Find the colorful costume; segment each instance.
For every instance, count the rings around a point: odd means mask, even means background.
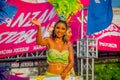
[[[57,51],[59,50],[53,49],[49,49],[47,52],[46,57],[47,55],[47,62],[50,63],[58,63],[56,62],[61,63],[67,65],[68,63],[69,51],[67,50],[65,50],[61,52]],[[47,72],[46,71],[45,76],[39,76],[37,80],[61,80],[61,79],[60,75],[55,74],[53,73]],[[72,68],[68,73],[65,80],[78,80],[75,76],[74,69]]]
[[[69,54],[68,50],[65,50],[61,52],[57,51],[59,50],[53,49],[49,49],[46,55],[47,55],[47,62],[50,63],[58,63],[56,62],[64,64],[68,64],[68,58]],[[46,76],[57,76],[57,75],[52,73],[46,72]]]
[[[69,51],[67,50],[65,50],[61,52],[57,51],[59,50],[53,49],[49,49],[46,55],[47,55],[47,62],[50,63],[58,63],[56,62],[61,63],[67,65],[68,63]],[[46,72],[46,74],[44,75],[49,76],[60,76],[52,73]],[[72,74],[73,75],[72,71],[73,72],[74,72],[73,67],[70,72],[69,71],[67,76],[71,75]]]
[[[68,64],[68,58],[69,54],[68,50],[65,50],[61,52],[57,51],[59,50],[53,49],[49,49],[49,50],[46,55],[47,55],[47,59],[48,63],[57,62],[63,63],[64,64]]]

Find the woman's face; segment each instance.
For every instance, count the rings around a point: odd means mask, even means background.
[[[58,38],[60,38],[64,36],[66,32],[67,28],[66,30],[66,25],[65,24],[60,22],[60,23],[57,24],[55,28],[55,33]]]
[[[67,32],[66,33],[66,40],[70,40],[71,36],[72,36],[72,32],[71,28],[68,28]]]

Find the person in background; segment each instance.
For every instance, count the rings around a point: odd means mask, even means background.
[[[66,34],[68,27],[67,23],[66,22],[62,20],[58,20],[56,23],[52,32],[52,37],[50,37],[42,38],[41,25],[41,23],[36,19],[29,19],[32,23],[38,26],[38,29],[36,37],[36,41],[39,45],[46,46],[47,50],[48,50],[46,55],[47,57],[47,61],[49,65],[48,64],[47,72],[44,74],[47,76],[56,76],[60,75],[62,80],[65,80],[66,76],[69,75],[70,70],[73,68],[74,62],[74,56],[72,44],[69,40],[66,40]]]
[[[69,41],[70,41],[70,39],[72,35],[72,31],[70,27],[69,27],[66,33],[66,40]]]
[[[66,40],[69,41],[70,41],[70,40],[72,36],[72,30],[70,26],[69,27],[67,30],[66,35]],[[74,75],[75,77],[75,74],[74,67],[70,70],[70,74]]]

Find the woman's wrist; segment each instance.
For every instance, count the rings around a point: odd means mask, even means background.
[[[65,71],[61,73],[64,74],[64,75],[68,73]]]
[[[41,30],[41,26],[39,25],[38,24],[38,29]]]

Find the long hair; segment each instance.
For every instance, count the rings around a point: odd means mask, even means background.
[[[61,23],[65,24],[66,28],[66,30],[69,28],[67,23],[65,22],[67,21],[59,20],[55,23],[54,28],[52,32],[52,39],[55,39],[56,37],[55,29],[57,24],[60,23]],[[66,35],[64,35],[62,39],[63,39],[64,42],[67,42],[65,38]]]

